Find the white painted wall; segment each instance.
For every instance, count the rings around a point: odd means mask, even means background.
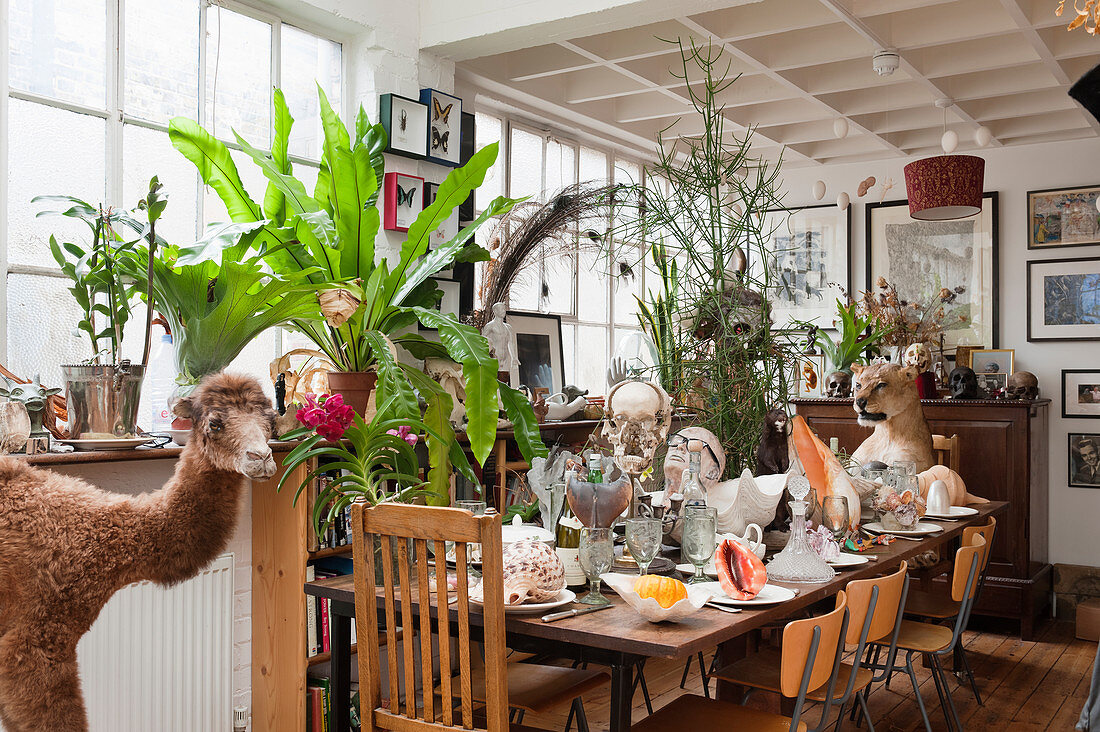
[[[1100,342],[1027,343],[1026,274],[1028,260],[1100,257],[1100,246],[1029,251],[1025,193],[1030,190],[1079,185],[1096,185],[1100,180],[1096,165],[1100,158],[1100,138],[1080,141],[981,150],[977,153],[986,159],[985,190],[1000,192],[999,244],[1000,248],[1000,348],[1016,348],[1016,368],[1036,373],[1043,396],[1054,400],[1050,407],[1050,562],[1100,566],[1100,533],[1096,529],[1096,517],[1100,515],[1100,490],[1068,487],[1067,464],[1067,432],[1100,432],[1100,423],[1092,419],[1061,419],[1061,369],[1066,368],[1100,368]],[[866,274],[865,201],[878,201],[877,189],[863,199],[856,200],[855,190],[861,180],[873,174],[880,182],[891,176],[897,184],[886,200],[905,199],[903,168],[908,159],[788,170],[782,175],[787,206],[814,204],[810,186],[819,178],[828,185],[824,201],[833,201],[843,189],[853,198],[852,224],[853,288],[864,289]]]

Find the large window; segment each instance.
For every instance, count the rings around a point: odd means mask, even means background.
[[[625,335],[638,330],[636,297],[645,293],[645,275],[640,246],[619,242],[610,247],[592,246],[545,259],[530,266],[511,291],[509,309],[561,315],[566,383],[574,383],[596,395],[606,394],[606,369]],[[545,201],[566,185],[581,182],[642,183],[643,167],[635,160],[620,156],[607,149],[567,139],[564,135],[539,130],[494,114],[479,112],[476,117],[477,145],[501,142],[499,160],[476,195],[479,207],[499,194]],[[573,239],[588,240],[591,232],[602,236],[609,225],[604,221],[581,221],[570,234]]]
[[[48,384],[60,384],[58,365],[89,358],[88,341],[74,333],[79,311],[48,251],[49,234],[87,236],[64,218],[35,218],[38,208],[30,199],[39,194],[72,194],[93,203],[132,209],[155,174],[169,193],[169,205],[158,231],[174,244],[192,242],[205,224],[228,220],[226,211],[214,191],[203,190],[193,165],[172,148],[166,131],[169,120],[177,115],[196,119],[232,147],[245,185],[254,197],[262,197],[267,183],[251,160],[237,150],[233,130],[252,144],[265,149],[270,143],[271,87],[281,86],[296,121],[290,143],[296,174],[310,186],[317,173],[320,138],[315,81],[338,109],[344,97],[341,43],[232,2],[208,3],[204,0],[8,0],[7,113],[0,123],[7,136],[7,201],[0,233],[6,232],[4,254],[0,256],[0,292],[7,306],[3,361],[16,374],[28,376],[40,371]],[[279,346],[279,333],[270,332],[247,348],[236,366],[263,377]],[[134,318],[127,337],[127,353],[140,358],[141,318]]]

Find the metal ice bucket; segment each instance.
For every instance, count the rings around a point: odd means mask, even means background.
[[[136,421],[140,402],[141,390],[145,367],[124,361],[117,365],[65,365],[60,368],[65,382],[70,437],[74,439],[119,438],[135,436],[138,432]]]

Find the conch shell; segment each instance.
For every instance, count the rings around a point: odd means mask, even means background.
[[[504,603],[508,606],[520,605],[526,602],[536,603],[552,601],[566,585],[564,566],[553,549],[543,542],[532,540],[523,540],[508,545],[503,552]],[[476,601],[484,601],[484,584],[479,584],[470,591],[470,597]]]
[[[922,497],[926,497],[931,484],[936,480],[942,480],[946,485],[951,506],[965,506],[975,503],[988,503],[988,499],[981,498],[968,493],[965,484],[960,476],[949,468],[943,465],[935,465],[917,476],[919,489]]]

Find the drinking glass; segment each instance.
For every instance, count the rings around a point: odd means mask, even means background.
[[[888,469],[868,468],[864,467],[862,473],[864,478],[872,482],[877,482],[883,485],[887,485],[888,477]]]
[[[467,500],[455,500],[455,507],[469,511],[475,516],[483,516],[487,511],[487,505],[486,501],[473,499]],[[468,564],[468,576],[476,580],[481,577],[480,572],[472,566],[472,562],[481,562],[481,545],[471,543],[468,547],[468,559],[471,564]],[[448,543],[448,552],[452,552],[453,544]]]
[[[579,561],[589,581],[589,593],[576,602],[593,605],[608,605],[611,601],[600,593],[600,575],[609,571],[614,561],[613,538],[612,530],[608,528],[592,528],[586,527],[581,530],[579,553]]]
[[[629,550],[639,567],[641,576],[647,574],[649,567],[659,550],[661,543],[662,530],[661,520],[649,518],[634,518],[626,520],[626,542]]]
[[[707,581],[703,568],[714,554],[716,547],[716,509],[707,507],[690,508],[685,515],[684,520],[681,545],[684,557],[695,566],[695,573],[687,584],[693,584]]]
[[[455,507],[469,511],[475,516],[480,516],[485,514],[487,510],[487,503],[483,500],[457,500],[455,503]]]
[[[831,531],[838,542],[843,542],[850,528],[850,519],[848,503],[846,498],[842,496],[826,496],[823,502],[822,511],[822,524]]]

